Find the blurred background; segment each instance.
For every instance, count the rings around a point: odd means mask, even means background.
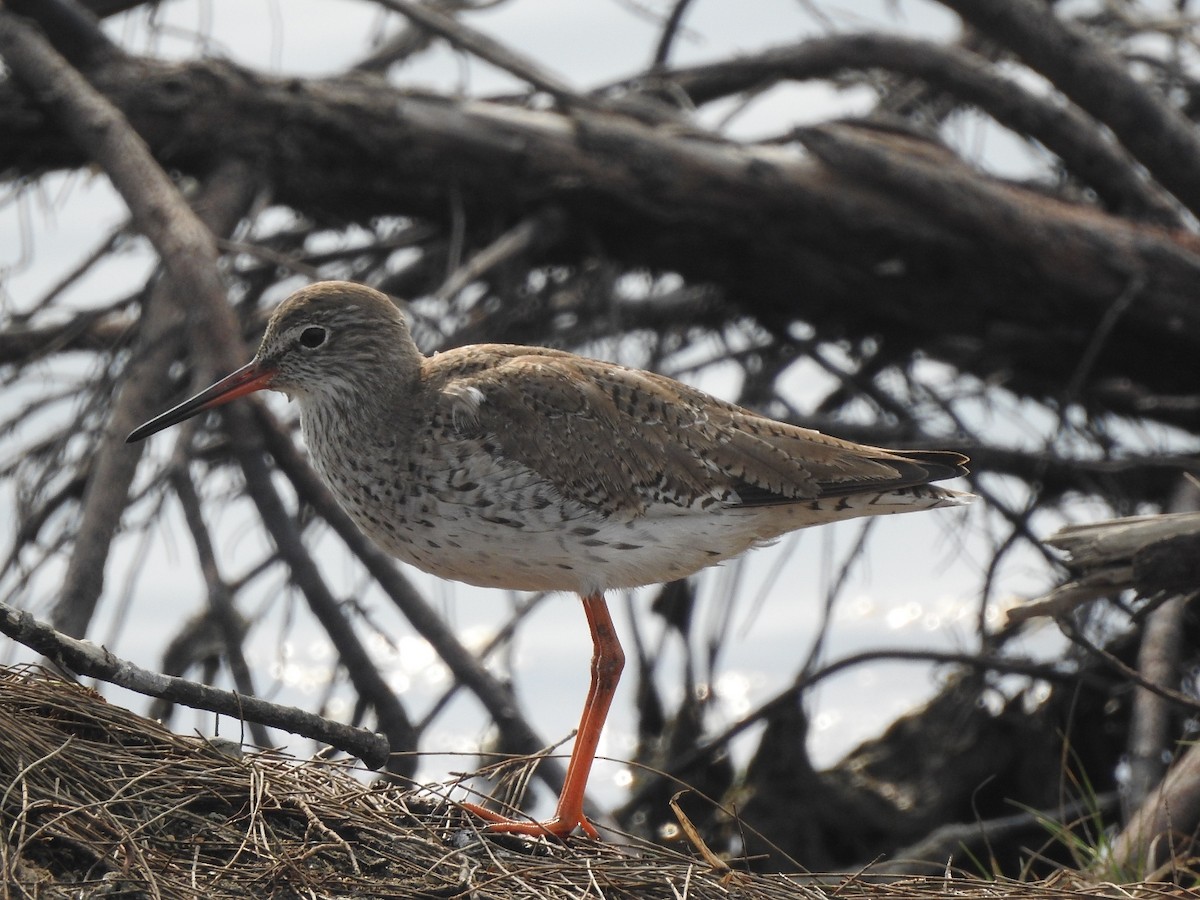
[[[51,92],[31,89],[14,54],[0,85],[0,482],[0,597],[146,668],[188,676],[384,731],[392,742],[391,777],[432,783],[516,754],[492,789],[544,812],[562,769],[549,759],[529,777],[519,757],[568,740],[586,687],[590,640],[576,600],[472,589],[385,564],[339,522],[305,464],[294,412],[279,394],[127,446],[127,430],[224,374],[215,359],[249,360],[271,309],[297,286],[328,277],[366,282],[401,300],[426,353],[477,342],[537,343],[661,372],[778,418],[872,445],[959,450],[972,456],[973,507],[816,528],[685,582],[609,597],[629,659],[589,794],[601,823],[663,841],[680,838],[667,798],[687,784],[684,808],[717,849],[755,855],[763,868],[846,868],[886,855],[933,860],[987,846],[1006,872],[1072,852],[1045,818],[1097,840],[1121,820],[1120,789],[1128,780],[1132,692],[1095,647],[1133,664],[1154,597],[1112,585],[1066,613],[1062,628],[1006,614],[1065,580],[1064,557],[1044,540],[1066,524],[1190,508],[1188,474],[1200,469],[1200,345],[1196,14],[1191,3],[1019,3],[658,0],[241,0],[9,0],[0,16],[35,26],[59,55],[120,112],[215,237],[215,267],[237,330],[226,334],[180,273],[202,261],[149,235],[130,203],[150,182],[114,183]],[[98,685],[113,700],[192,732],[313,753],[312,743]],[[1195,699],[1194,621],[1181,602],[1170,689]],[[1194,709],[1175,702],[1153,753],[1160,771],[1193,728]],[[4,641],[4,663],[37,660],[29,649]]]

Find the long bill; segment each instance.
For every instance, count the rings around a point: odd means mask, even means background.
[[[127,438],[127,443],[139,441],[155,433],[192,417],[203,411],[222,405],[245,395],[268,387],[276,373],[274,367],[262,365],[257,359],[251,362],[181,403],[134,429]]]

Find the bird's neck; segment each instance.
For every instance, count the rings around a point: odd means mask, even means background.
[[[402,421],[410,408],[413,395],[418,388],[419,370],[410,376],[392,369],[389,378],[376,381],[330,380],[322,384],[320,394],[298,395],[303,436],[310,451],[317,456],[330,456],[342,454],[349,448],[370,446],[394,442],[398,431],[403,431]]]

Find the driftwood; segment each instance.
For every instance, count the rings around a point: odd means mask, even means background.
[[[560,104],[554,110],[402,90],[361,71],[317,81],[275,78],[216,59],[171,65],[126,55],[90,34],[76,46],[69,31],[59,42],[68,59],[124,117],[162,165],[201,179],[235,159],[268,176],[271,198],[319,222],[340,223],[398,214],[444,224],[450,216],[519,226],[543,216],[564,217],[555,228],[540,228],[547,260],[574,265],[595,251],[653,271],[677,271],[693,282],[718,284],[731,302],[771,324],[794,316],[836,333],[888,333],[887,357],[898,360],[913,349],[1041,400],[1048,384],[1068,387],[1097,408],[1194,425],[1196,410],[1164,402],[1193,390],[1188,374],[1200,331],[1192,295],[1200,268],[1200,244],[1108,140],[1100,140],[1077,111],[1050,105],[972,54],[881,35],[854,35],[781,47],[755,62],[656,73],[626,105],[607,96],[633,90],[626,84],[584,95],[552,90]],[[956,87],[1013,129],[1052,146],[1088,176],[1098,192],[1134,214],[1126,218],[983,175],[937,142],[876,123],[830,123],[793,132],[790,143],[746,145],[677,119],[669,105],[652,101],[656,84],[701,101],[736,92],[757,77],[812,79],[875,66],[911,72]],[[84,165],[95,158],[84,140],[64,140],[64,124],[34,91],[0,83],[0,170],[29,174]],[[1157,108],[1162,133],[1177,133],[1176,114],[1129,76],[1107,71],[1101,88],[1093,78],[1079,85],[1088,92],[1131,93]],[[1188,155],[1169,156],[1172,172],[1194,170]],[[1030,27],[1036,35],[1056,20],[1043,13]],[[9,6],[36,16],[38,4],[21,2]]]
[[[1170,736],[1171,703],[1195,708],[1192,693],[1179,690],[1184,616],[1189,602],[1200,589],[1200,512],[1191,511],[1160,515],[1135,516],[1063,527],[1045,542],[1064,553],[1072,577],[1042,598],[1010,612],[1010,621],[1018,622],[1044,616],[1052,616],[1075,643],[1089,644],[1075,621],[1080,610],[1098,599],[1116,597],[1130,590],[1148,603],[1136,670],[1096,647],[1088,648],[1136,685],[1129,737],[1126,824],[1111,846],[1111,862],[1150,870],[1194,846],[1194,833],[1200,820],[1200,747],[1193,743],[1184,746],[1168,772],[1166,765],[1167,754],[1174,752]]]
[[[235,747],[179,735],[108,702],[92,691],[27,668],[0,672],[0,821],[4,835],[0,851],[6,897],[68,898],[105,895],[164,898],[370,897],[621,898],[746,898],[750,900],[957,897],[961,898],[1178,897],[1178,887],[1159,884],[1116,885],[1090,881],[1063,871],[1052,880],[1030,884],[979,879],[947,872],[936,877],[899,879],[862,872],[846,875],[755,875],[689,847],[675,851],[610,835],[603,843],[579,839],[556,843],[482,835],[474,821],[445,798],[454,784],[414,790],[362,781],[363,772],[343,764],[295,760],[271,753],[242,753]]]
[[[1064,552],[1073,577],[1044,596],[1009,612],[1010,621],[1017,622],[1040,616],[1062,615],[1089,601],[1112,596],[1126,590],[1136,590],[1141,596],[1149,598],[1161,592],[1189,593],[1200,588],[1200,512],[1181,512],[1172,514],[1136,516],[1064,527],[1046,540],[1046,544]]]

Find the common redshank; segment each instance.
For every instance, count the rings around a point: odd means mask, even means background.
[[[495,344],[467,346],[425,358],[415,345],[404,316],[387,296],[361,284],[331,281],[306,286],[282,302],[271,318],[257,353],[248,364],[130,433],[131,442],[251,392],[270,388],[298,400],[302,433],[317,470],[357,525],[381,547],[407,563],[440,577],[487,587],[578,592],[594,642],[590,685],[554,818],[541,822],[518,821],[470,804],[491,830],[563,837],[576,828],[598,837],[583,811],[585,785],[625,659],[603,592],[679,579],[799,528],[849,518],[961,505],[972,495],[928,484],[965,474],[965,456],[943,451],[894,451],[851,443],[755,414],[661,375],[544,348]]]

